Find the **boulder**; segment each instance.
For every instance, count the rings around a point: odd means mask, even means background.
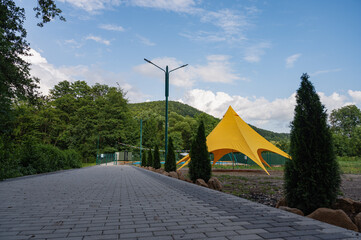
[[[194,183],[189,179],[185,179],[185,181],[189,183]]]
[[[337,226],[351,230],[356,231],[359,229],[357,227],[346,214],[343,210],[337,209],[339,210],[335,210],[326,208],[318,208],[313,212],[309,215],[307,217],[314,219],[331,224]]]
[[[208,183],[209,188],[216,190],[221,191],[223,187],[222,183],[215,177],[211,177],[208,182],[207,185]]]
[[[282,198],[277,202],[276,207],[277,208],[281,207],[282,206],[286,206],[287,208],[287,202],[285,198],[284,197]]]
[[[179,179],[184,181],[185,179],[185,178],[182,173],[183,172],[177,171],[178,176],[178,180]]]
[[[355,216],[354,220],[355,218],[355,224],[358,228],[358,231],[361,232],[361,213],[359,213]]]
[[[356,214],[360,213],[361,211],[361,202],[358,202],[354,201],[353,206]]]
[[[279,209],[287,211],[301,216],[304,216],[304,213],[300,210],[296,208],[292,208],[285,206],[280,206]]]
[[[174,171],[170,171],[172,172],[169,172],[169,176],[175,178],[179,179],[178,178],[178,174]]]
[[[157,169],[154,171],[161,174],[165,171],[164,170],[160,168],[161,169]]]
[[[354,205],[354,201],[352,199],[346,198],[341,198],[337,199],[333,207],[335,209],[340,209],[344,211],[347,215],[353,215],[351,214],[355,213]]]
[[[206,182],[202,179],[197,179],[195,183],[198,185],[205,187],[208,187],[207,183],[204,183]]]

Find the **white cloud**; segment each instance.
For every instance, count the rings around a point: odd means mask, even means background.
[[[348,93],[350,95],[354,102],[355,102],[361,105],[361,91],[357,91],[349,90]]]
[[[146,0],[130,0],[126,1],[129,5],[141,7],[153,8],[163,10],[178,12],[183,12],[190,13],[196,11],[195,7],[196,3],[192,0],[150,0],[152,1]]]
[[[30,70],[31,75],[40,79],[40,91],[46,96],[52,88],[61,81],[67,80],[70,81],[82,80],[86,81],[90,86],[96,83],[105,84],[112,86],[117,82],[119,83],[120,87],[126,91],[127,93],[126,97],[130,98],[134,102],[138,101],[142,101],[147,96],[142,93],[131,85],[123,78],[121,74],[107,71],[104,70],[95,65],[89,67],[84,65],[56,67],[52,64],[48,63],[47,58],[42,57],[40,53],[33,49],[29,50],[32,56],[27,56],[23,57],[25,61],[31,63]]]
[[[155,46],[156,44],[152,42],[148,39],[140,35],[137,35],[137,37],[140,41],[142,44],[149,46]]]
[[[207,61],[206,65],[202,65],[188,66],[184,68],[179,69],[171,73],[172,77],[170,84],[174,85],[178,87],[189,88],[193,86],[195,81],[199,79],[204,82],[208,82],[231,83],[237,80],[243,80],[247,81],[248,79],[244,77],[239,77],[233,70],[229,61],[229,56],[223,55],[211,55],[207,57]],[[148,63],[144,63],[144,64],[133,67],[135,71],[143,75],[160,79],[164,79],[164,73],[155,67]],[[165,66],[168,65],[170,70],[178,67],[184,64],[184,63],[174,58],[166,57],[153,59],[151,61],[165,70]]]
[[[223,92],[215,92],[199,89],[194,89],[186,92],[185,97],[179,100],[185,103],[207,113],[219,118],[222,118],[229,106],[232,106],[235,111],[248,123],[269,130],[279,132],[290,132],[289,124],[293,119],[295,103],[296,105],[295,92],[287,98],[278,98],[271,101],[263,97],[245,97],[237,95],[232,96]],[[335,92],[328,96],[321,92],[319,94],[322,104],[324,104],[329,114],[333,110],[350,104],[349,100],[349,96],[340,94]],[[355,102],[358,102],[358,108],[361,104],[361,91],[355,91],[349,90],[348,92]]]
[[[99,43],[106,45],[110,45],[110,41],[108,40],[106,40],[102,38],[97,36],[89,35],[90,36],[86,37],[86,40],[93,40]]]
[[[291,68],[295,65],[294,64],[302,54],[298,53],[299,54],[295,54],[290,56],[286,58],[286,66],[287,68]]]
[[[121,26],[116,25],[112,24],[103,24],[99,25],[99,28],[106,30],[112,31],[116,31],[123,32],[124,30],[125,29]]]
[[[310,76],[316,76],[321,74],[325,74],[333,72],[338,72],[342,70],[343,69],[338,68],[336,69],[320,70],[310,74]]]
[[[270,48],[271,46],[271,44],[267,42],[263,42],[247,48],[246,47],[245,53],[244,60],[251,63],[258,62],[261,60],[261,56],[265,54],[265,49]]]
[[[98,13],[99,10],[102,10],[110,8],[114,6],[118,6],[121,4],[121,0],[58,0],[61,2],[65,2],[70,4],[74,6],[75,7],[80,8],[88,12],[93,14]]]

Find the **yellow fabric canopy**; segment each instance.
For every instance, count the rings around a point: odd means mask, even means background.
[[[230,106],[223,118],[219,123],[207,137],[207,144],[209,152],[213,153],[214,157],[213,165],[222,157],[226,154],[233,152],[241,152],[257,164],[268,174],[269,174],[263,164],[263,163],[269,166],[267,162],[263,158],[261,154],[264,151],[268,151],[273,152],[287,158],[291,158],[289,155],[278,148],[261,136],[239,117],[237,113]],[[189,154],[176,163],[185,162],[179,169],[187,165],[190,161],[190,157]]]

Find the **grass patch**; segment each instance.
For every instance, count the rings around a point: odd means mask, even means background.
[[[341,171],[344,174],[361,174],[361,157],[337,157],[337,160],[339,164]]]
[[[96,165],[95,161],[94,163],[82,163],[82,168],[85,167],[95,166]]]

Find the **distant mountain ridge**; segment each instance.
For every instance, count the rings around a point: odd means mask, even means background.
[[[188,116],[194,118],[200,114],[205,114],[210,117],[218,121],[218,123],[221,119],[215,117],[197,109],[186,104],[180,102],[174,101],[169,101],[168,106],[169,112],[174,112],[184,117]],[[151,101],[153,102],[133,103],[129,103],[129,107],[131,111],[136,112],[151,111],[160,115],[163,115],[165,111],[165,101]],[[268,140],[270,141],[274,141],[289,140],[289,133],[278,133],[271,131],[259,128],[249,124],[253,129]]]

